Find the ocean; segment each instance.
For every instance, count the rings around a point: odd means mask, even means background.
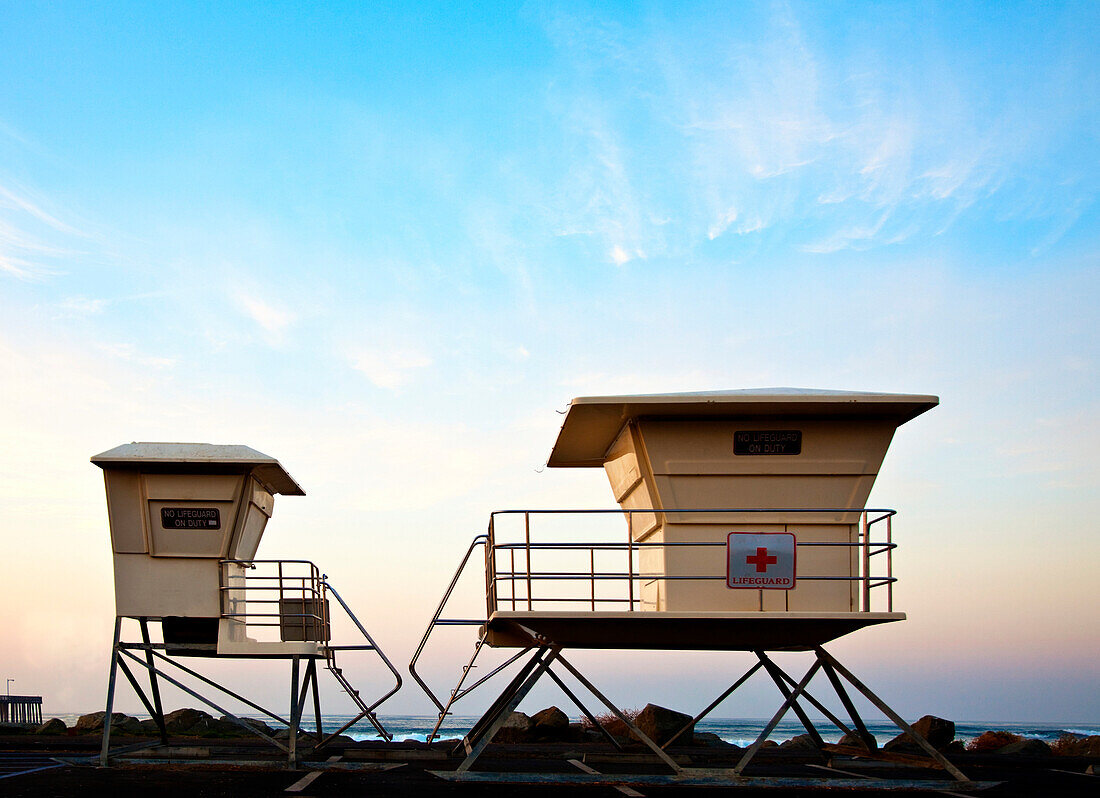
[[[989,730],[1004,730],[1028,738],[1037,738],[1051,743],[1067,732],[1080,735],[1100,735],[1100,723],[1020,723],[997,721],[956,721],[956,739],[966,742]],[[712,732],[726,742],[742,747],[750,745],[766,724],[768,719],[752,718],[707,718],[696,724],[696,732]],[[427,715],[380,715],[384,727],[398,740],[424,741],[436,721],[436,717]],[[474,716],[450,716],[443,727],[443,738],[461,738],[478,718]],[[769,737],[779,743],[805,732],[796,718],[784,718]],[[900,732],[888,721],[864,721],[881,746]],[[379,735],[367,721],[362,721],[346,733],[357,741],[380,740]],[[817,726],[826,742],[837,742],[841,734],[823,719]],[[334,730],[351,719],[351,715],[322,716],[325,730]],[[82,713],[47,714],[43,718],[58,717],[71,727]],[[264,720],[274,726],[279,725],[260,715],[246,714],[241,716]],[[309,718],[304,718],[302,727],[312,731],[313,725]],[[135,715],[144,719],[148,715]]]

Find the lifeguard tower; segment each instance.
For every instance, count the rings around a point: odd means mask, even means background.
[[[292,765],[299,760],[298,730],[310,687],[316,716],[316,747],[320,747],[365,717],[386,740],[389,736],[376,717],[377,707],[400,688],[401,677],[318,567],[307,560],[258,560],[256,554],[277,494],[301,497],[305,493],[278,461],[247,446],[197,443],[129,443],[90,458],[104,472],[114,565],[116,616],[106,707],[107,718],[112,714],[117,672],[121,670],[158,726],[162,743],[168,743],[158,679],[170,683],[286,752]],[[179,658],[288,659],[291,669],[292,699],[288,718],[270,711],[179,662]],[[369,705],[350,684],[335,660],[338,651],[374,651],[392,673],[396,686]],[[356,718],[328,735],[323,733],[317,679],[318,662],[328,669],[357,705]],[[179,680],[184,675],[237,700],[290,729],[285,744],[225,710],[197,689]],[[338,603],[367,642],[356,645],[335,645],[331,637],[330,596]],[[138,622],[142,642],[123,641],[123,622],[132,619]],[[141,687],[131,668],[135,664],[148,670],[149,695]],[[104,727],[101,762],[108,764],[110,725]],[[159,624],[162,642],[155,642],[149,624]]]
[[[579,398],[572,401],[547,464],[551,467],[604,469],[620,510],[553,510],[496,512],[470,546],[410,664],[410,672],[440,710],[440,725],[457,701],[513,663],[526,659],[513,679],[463,741],[467,757],[452,778],[461,779],[540,677],[550,676],[597,729],[600,724],[555,670],[559,665],[628,727],[633,735],[679,775],[685,771],[665,750],[676,738],[661,745],[644,734],[563,655],[566,648],[751,651],[757,661],[694,719],[703,719],[759,669],[770,676],[786,700],[729,776],[745,784],[741,773],[785,714],[793,710],[819,748],[841,750],[825,744],[803,705],[812,706],[846,734],[862,741],[859,754],[874,756],[876,746],[843,684],[848,681],[960,782],[967,778],[822,647],[829,641],[866,626],[905,620],[893,607],[893,510],[868,509],[866,502],[897,427],[938,405],[935,396],[787,389]],[[475,624],[480,631],[473,655],[448,698],[441,701],[416,672],[417,662],[437,626]],[[479,547],[484,549],[487,606],[484,619],[442,617],[462,573]],[[822,670],[850,717],[851,728],[807,691],[810,680]],[[520,650],[470,686],[465,681],[484,646]],[[813,651],[814,663],[799,680],[784,672],[769,654],[774,651]]]

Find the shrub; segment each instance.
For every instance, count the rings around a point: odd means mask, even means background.
[[[1009,744],[1021,741],[1025,738],[1007,731],[986,731],[976,738],[970,740],[966,746],[966,750],[974,752],[995,751]]]
[[[619,718],[615,714],[608,712],[595,715],[596,719],[602,727],[612,734],[620,736],[629,736],[629,731]],[[633,724],[636,720],[642,710],[632,708],[621,710],[623,715]],[[582,728],[598,731],[594,725],[589,721],[587,717],[581,719]]]

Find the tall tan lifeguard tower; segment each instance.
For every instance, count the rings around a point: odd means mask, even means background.
[[[104,472],[114,567],[116,615],[106,710],[111,716],[119,668],[159,727],[162,743],[167,742],[158,678],[179,688],[287,752],[291,764],[298,760],[297,734],[308,689],[313,687],[317,748],[363,718],[368,719],[385,739],[390,739],[374,711],[400,687],[401,677],[317,566],[306,560],[258,560],[256,554],[277,495],[304,496],[304,491],[277,460],[246,446],[196,443],[130,443],[90,458]],[[179,657],[281,659],[290,661],[293,700],[288,719],[268,710],[178,662]],[[375,651],[394,676],[396,685],[378,700],[368,705],[348,682],[336,660],[337,651]],[[356,718],[328,736],[323,733],[317,683],[317,663],[322,662],[358,706]],[[197,689],[179,680],[188,675],[290,728],[286,745],[224,710]],[[332,638],[329,596],[334,597],[367,641],[359,645],[335,645]],[[122,638],[124,620],[137,620],[142,642],[126,642]],[[148,670],[149,696],[142,690],[130,667],[135,664]],[[110,724],[105,724],[101,761],[108,764]],[[155,642],[149,624],[159,624],[162,642]]]
[[[487,532],[473,541],[409,665],[413,676],[439,708],[441,723],[456,702],[488,678],[465,687],[466,679],[483,646],[520,649],[490,676],[529,655],[516,676],[464,740],[467,757],[453,778],[462,779],[509,715],[543,675],[549,675],[598,729],[601,725],[554,670],[559,665],[629,727],[634,735],[678,774],[684,770],[663,747],[645,735],[562,654],[565,648],[752,651],[757,662],[694,719],[701,720],[761,668],[776,684],[786,701],[732,774],[743,782],[741,773],[788,710],[795,713],[819,748],[828,749],[802,704],[811,705],[845,733],[862,740],[861,755],[874,755],[875,744],[843,685],[842,678],[870,700],[960,782],[966,778],[821,646],[865,626],[905,619],[892,605],[893,511],[867,508],[868,497],[897,427],[939,404],[935,396],[793,389],[789,388],[658,395],[582,397],[572,401],[547,464],[551,467],[604,469],[620,510],[530,510],[492,513]],[[446,702],[439,699],[416,672],[416,663],[436,627],[465,624],[480,627],[474,654]],[[487,608],[484,620],[441,617],[464,569],[479,546],[485,550]],[[851,729],[807,691],[810,680],[822,670],[851,718]],[[813,651],[814,663],[800,680],[781,670],[770,651]]]

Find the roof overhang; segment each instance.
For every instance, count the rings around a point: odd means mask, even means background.
[[[214,473],[230,471],[250,472],[273,493],[285,495],[305,495],[304,491],[276,459],[244,445],[219,445],[200,443],[136,442],[122,445],[93,456],[90,462],[104,469],[140,470],[146,472],[176,472],[193,473],[207,471]]]
[[[707,392],[618,396],[580,397],[572,401],[547,464],[551,467],[595,467],[603,465],[606,453],[630,419],[645,417],[688,419],[708,418],[783,417],[850,417],[887,419],[899,426],[940,403],[937,396],[783,388],[768,388],[720,392]]]

